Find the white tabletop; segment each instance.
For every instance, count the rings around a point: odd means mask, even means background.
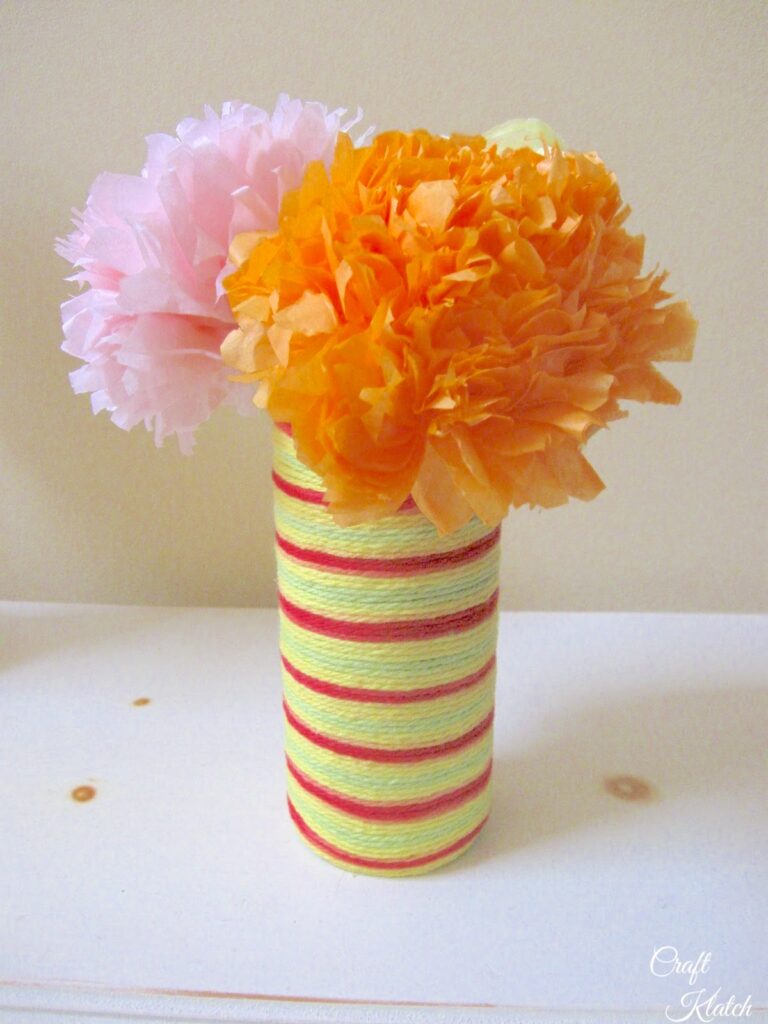
[[[313,856],[296,835],[285,806],[276,612],[269,610],[224,610],[0,604],[0,1022],[156,1020],[278,1021],[664,1021],[666,1006],[681,1019],[692,990],[752,1002],[751,1020],[768,1017],[768,869],[768,616],[505,613],[501,621],[492,816],[482,836],[463,857],[439,872],[403,880],[350,875]],[[660,947],[674,947],[682,962],[709,953],[708,969],[694,981],[650,959]],[[608,791],[604,780],[626,774],[651,786],[646,799],[626,800]],[[80,803],[70,793],[82,785],[94,787],[95,797]]]

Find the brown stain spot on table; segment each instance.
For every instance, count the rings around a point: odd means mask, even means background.
[[[96,794],[96,790],[93,786],[87,785],[82,785],[75,788],[71,791],[71,795],[72,799],[78,802],[86,802],[94,798]]]
[[[133,700],[133,706],[147,706],[150,702],[150,698],[146,697],[141,697]]]
[[[604,787],[609,794],[621,800],[632,802],[648,802],[654,798],[655,791],[652,785],[644,780],[630,775],[618,775],[604,778]]]

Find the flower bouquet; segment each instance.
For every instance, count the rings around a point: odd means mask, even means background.
[[[663,272],[642,273],[643,238],[629,233],[617,180],[595,153],[570,152],[547,126],[533,120],[511,122],[484,135],[439,137],[424,131],[351,134],[361,117],[281,97],[273,113],[236,103],[179,124],[176,136],[152,135],[141,176],[100,175],[72,234],[58,245],[84,289],[62,307],[66,351],[85,362],[70,379],[125,430],[143,421],[159,442],[175,433],[183,452],[191,451],[195,429],[221,403],[265,408],[274,421],[273,480],[289,814],[310,848],[340,867],[373,874],[404,875],[432,870],[460,855],[484,826],[490,807],[500,524],[512,506],[550,507],[595,497],[604,485],[583,452],[594,432],[624,415],[622,399],[676,404],[681,397],[653,363],[691,358],[696,325],[685,302],[670,302]]]

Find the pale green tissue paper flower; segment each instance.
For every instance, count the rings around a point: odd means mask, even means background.
[[[543,154],[545,145],[550,146],[557,144],[560,149],[565,149],[565,143],[548,124],[538,118],[516,118],[500,124],[483,133],[485,138],[489,144],[495,144],[500,152],[506,149],[516,149],[526,147]]]

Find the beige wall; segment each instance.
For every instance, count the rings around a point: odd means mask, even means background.
[[[78,364],[59,351],[58,305],[67,294],[64,263],[52,253],[53,237],[68,229],[68,210],[83,203],[92,178],[102,169],[137,172],[144,160],[143,135],[173,128],[180,118],[235,97],[271,107],[278,92],[363,108],[377,126],[476,132],[512,116],[539,116],[552,123],[575,148],[596,149],[619,176],[635,229],[648,235],[648,257],[672,268],[671,286],[690,301],[701,325],[694,364],[672,366],[669,375],[685,394],[680,408],[642,407],[589,443],[592,460],[608,485],[596,502],[545,512],[515,511],[505,523],[503,590],[507,608],[757,610],[766,608],[766,208],[766,5],[760,2],[449,2],[394,0],[388,2],[125,0],[6,0],[0,16],[4,105],[2,182],[3,222],[1,459],[2,591],[3,598],[190,604],[273,603],[267,421],[246,422],[222,412],[202,431],[196,455],[184,460],[171,444],[159,452],[143,430],[125,435],[68,390],[67,372]]]

